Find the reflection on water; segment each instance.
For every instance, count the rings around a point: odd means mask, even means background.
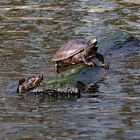
[[[140,89],[140,69],[139,71],[140,63],[139,61],[140,53],[140,5],[138,0],[104,0],[100,1],[96,0],[82,0],[76,1],[72,0],[62,1],[39,1],[39,2],[32,0],[8,0],[10,1],[1,0],[0,3],[0,53],[0,127],[0,139],[18,139],[22,138],[39,139],[39,138],[46,139],[109,139],[140,139],[140,115],[139,111],[140,107],[140,95],[139,97]],[[92,93],[85,94],[82,98],[75,100],[40,101],[40,98],[35,98],[24,100],[14,94],[17,81],[20,77],[42,73],[45,75],[46,80],[55,77],[54,65],[51,61],[51,59],[58,48],[67,41],[74,38],[82,38],[87,39],[92,36],[96,36],[99,41],[99,45],[100,50],[111,63],[108,75],[103,81],[98,84],[98,89],[94,92],[100,95],[95,98],[92,97]]]

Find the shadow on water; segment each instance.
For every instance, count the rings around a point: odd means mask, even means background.
[[[0,139],[22,139],[26,138],[33,139],[93,139],[112,140],[110,139],[121,140],[136,140],[140,139],[139,127],[140,115],[139,111],[140,109],[139,95],[140,91],[140,69],[139,71],[140,64],[139,59],[140,53],[140,28],[139,24],[140,14],[140,6],[138,0],[104,0],[100,1],[96,0],[64,1],[41,1],[39,2],[31,0],[7,1],[2,0],[0,3],[0,26],[1,30],[0,35],[0,110]],[[104,54],[105,58],[110,62],[110,69],[107,76],[94,87],[95,91],[90,93],[84,94],[83,98],[75,100],[71,100],[39,101],[40,98],[30,99],[25,100],[14,94],[18,78],[27,77],[30,75],[43,73],[45,76],[44,82],[48,81],[56,77],[54,70],[54,65],[51,60],[56,50],[69,40],[75,38],[81,38],[88,39],[92,36],[97,36],[99,51]],[[91,96],[98,93],[99,97],[93,97]]]

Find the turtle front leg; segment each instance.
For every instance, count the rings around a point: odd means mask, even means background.
[[[99,53],[95,53],[95,57],[99,60],[100,64],[100,67],[104,67],[105,69],[109,69],[109,66],[108,65],[104,63],[104,59],[103,55],[102,55]]]
[[[95,67],[99,66],[94,62],[88,60],[85,56],[84,54],[83,57],[83,61],[86,65],[91,66],[97,66]]]

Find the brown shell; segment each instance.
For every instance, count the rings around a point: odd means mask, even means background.
[[[86,41],[79,39],[75,39],[77,40],[71,40],[58,50],[55,55],[53,59],[51,60],[56,61],[58,61],[69,58],[70,57],[80,52],[84,49],[85,46],[86,48],[87,42]]]

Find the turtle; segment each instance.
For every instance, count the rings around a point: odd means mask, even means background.
[[[49,88],[45,89],[43,88],[35,89],[39,86],[43,79],[43,75],[38,75],[40,76],[35,75],[33,76],[31,76],[27,78],[23,78],[19,79],[18,85],[17,88],[17,93],[22,96],[23,95],[46,95],[51,97],[62,96],[70,98],[80,98],[80,94],[81,92],[79,88],[75,87],[55,88]]]
[[[43,75],[38,75],[40,76],[29,76],[31,77],[24,79],[26,78],[23,78],[19,79],[17,90],[17,93],[25,93],[39,86],[43,79]]]
[[[97,66],[97,64],[96,63],[91,61],[92,58],[97,58],[99,60],[100,64],[100,66],[107,68],[109,67],[104,63],[104,59],[103,55],[97,52],[98,48],[97,46],[96,48],[97,43],[97,39],[96,38],[92,38],[87,41],[86,41],[82,39],[74,39],[69,41],[62,47],[57,51],[52,60],[54,63],[55,61],[55,66],[57,73],[59,73],[62,66],[64,66],[72,64],[76,64],[82,62],[87,65],[90,66]]]

